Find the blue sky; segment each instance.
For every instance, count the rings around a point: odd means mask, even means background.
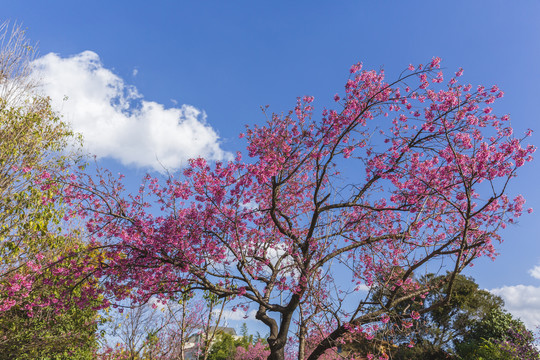
[[[365,68],[384,68],[390,78],[410,64],[425,63],[434,56],[442,57],[442,66],[450,73],[464,67],[464,80],[473,84],[498,85],[505,91],[505,98],[495,106],[498,113],[510,113],[517,135],[530,128],[536,131],[530,142],[538,146],[538,84],[540,80],[540,2],[534,0],[403,1],[156,1],[151,5],[145,1],[1,1],[1,20],[17,21],[27,28],[28,37],[39,44],[38,68],[45,84],[44,88],[67,119],[75,121],[75,127],[84,133],[92,150],[102,157],[104,165],[125,173],[136,182],[146,170],[156,167],[156,154],[164,165],[179,164],[195,154],[202,154],[212,158],[224,158],[246,145],[236,137],[245,125],[264,122],[259,106],[268,104],[273,112],[287,111],[293,106],[297,96],[314,95],[318,109],[331,104],[333,95],[342,90],[351,64],[362,61]],[[504,242],[499,248],[501,254],[495,262],[480,260],[468,273],[476,278],[480,285],[504,297],[510,310],[525,320],[529,326],[540,325],[540,268],[533,270],[540,262],[540,213],[539,166],[537,161],[526,166],[508,191],[512,194],[522,193],[536,212],[523,216],[519,224],[503,231]]]

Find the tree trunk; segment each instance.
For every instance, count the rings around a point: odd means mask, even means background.
[[[304,360],[305,358],[305,339],[307,331],[305,324],[301,324],[299,330],[299,335],[298,356],[298,360]]]
[[[307,359],[308,360],[315,360],[319,358],[326,350],[334,346],[335,346],[335,341],[345,334],[346,332],[345,328],[342,325],[335,330],[322,341],[318,345],[313,351]]]
[[[270,348],[271,352],[269,356],[268,355],[268,360],[284,360],[285,358],[284,353],[285,355],[285,347],[284,345],[278,348],[273,348],[271,345]]]
[[[257,311],[256,318],[268,326],[270,330],[270,335],[267,340],[271,351],[270,355],[268,356],[268,360],[285,360],[285,347],[287,343],[290,324],[292,320],[292,315],[298,306],[300,298],[300,294],[294,294],[291,299],[291,300],[281,313],[280,323],[279,328],[276,321],[267,315],[267,308],[261,305]]]

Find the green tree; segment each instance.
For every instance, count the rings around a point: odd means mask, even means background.
[[[440,286],[444,276],[435,276],[429,273],[419,281],[432,291],[427,293],[422,303],[412,301],[404,302],[394,309],[395,313],[389,313],[390,317],[398,317],[400,313],[415,311],[420,317],[418,321],[414,321],[414,326],[408,329],[399,328],[381,329],[375,340],[387,344],[399,344],[395,347],[385,346],[392,351],[392,359],[400,360],[411,359],[459,359],[456,349],[458,345],[473,351],[481,352],[486,356],[496,356],[495,352],[501,349],[493,343],[484,343],[482,339],[503,339],[502,333],[507,330],[502,330],[496,334],[492,333],[484,334],[481,325],[496,313],[503,313],[504,302],[501,298],[479,288],[473,278],[462,275],[456,275],[453,281]],[[345,348],[352,351],[363,350],[373,347],[373,342],[361,339],[352,343]],[[384,302],[386,295],[384,290],[375,289],[372,298],[374,302]],[[512,320],[512,324],[518,324],[517,320]],[[512,316],[505,313],[505,319]]]
[[[34,94],[28,72],[29,62],[32,58],[33,48],[24,38],[24,32],[18,27],[14,27],[12,31],[4,24],[0,29],[0,110],[0,281],[22,267],[27,261],[34,260],[37,255],[41,257],[56,253],[59,248],[63,247],[65,238],[59,235],[62,230],[60,226],[64,213],[62,206],[60,181],[66,174],[68,165],[74,165],[79,159],[77,152],[77,141],[68,124],[62,121],[52,109],[48,98]]]
[[[88,359],[96,342],[95,334],[97,315],[95,308],[99,303],[99,298],[89,302],[72,303],[70,299],[80,299],[82,289],[75,284],[87,274],[75,273],[64,275],[55,272],[55,267],[48,265],[80,246],[76,236],[71,236],[63,219],[66,211],[62,196],[62,184],[69,168],[79,164],[78,141],[68,126],[52,109],[48,98],[35,94],[35,84],[30,74],[34,49],[19,26],[11,27],[6,23],[0,26],[0,359]],[[71,266],[78,266],[81,260],[71,256]],[[90,283],[85,287],[95,287],[97,283],[90,278]],[[53,305],[62,299],[62,305]]]
[[[521,321],[512,317],[512,315],[500,309],[496,309],[483,318],[475,321],[471,329],[464,337],[462,341],[456,343],[456,351],[460,358],[466,360],[480,359],[491,360],[501,360],[512,359],[527,360],[540,359],[540,354],[534,345],[534,338],[532,334],[524,325]]]
[[[229,360],[234,358],[238,347],[246,349],[251,345],[253,345],[253,336],[248,333],[247,325],[244,323],[242,326],[241,332],[242,336],[240,337],[234,336],[219,329],[216,335],[216,341],[212,345],[208,356],[208,360]]]
[[[211,346],[210,352],[208,358],[210,360],[228,360],[233,358],[236,351],[236,347],[239,346],[239,340],[234,339],[232,335],[222,332],[217,335],[217,339]]]
[[[439,289],[436,289],[429,293],[424,302],[425,306],[441,301],[448,295],[448,301],[426,313],[421,322],[419,331],[417,331],[417,341],[428,338],[436,349],[447,349],[451,347],[470,333],[474,324],[488,315],[503,308],[504,302],[501,298],[479,288],[473,278],[462,275],[457,275],[451,287],[448,284]],[[431,275],[427,275],[425,281],[431,284],[436,284],[440,279]]]

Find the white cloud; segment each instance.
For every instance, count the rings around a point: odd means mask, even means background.
[[[173,108],[167,108],[156,102],[144,100],[135,87],[127,85],[121,78],[103,66],[97,54],[91,51],[86,51],[72,57],[62,58],[55,54],[50,53],[34,61],[34,71],[42,80],[44,93],[51,97],[54,109],[60,112],[66,121],[70,122],[75,131],[83,134],[86,149],[99,157],[110,157],[118,160],[125,165],[134,165],[140,167],[150,167],[159,171],[163,171],[163,166],[168,169],[176,169],[185,164],[187,159],[202,156],[210,160],[230,159],[230,154],[223,151],[220,147],[218,134],[206,123],[204,113],[189,104]]]
[[[151,308],[161,310],[159,311],[164,311],[167,305],[157,297],[156,296],[152,296],[148,302],[148,304]]]
[[[540,279],[540,266],[538,265],[531,269],[529,270],[529,274],[533,277],[537,279]]]
[[[516,285],[514,286],[505,286],[498,288],[489,290],[490,292],[503,298],[505,302],[505,308],[513,315],[521,319],[529,329],[533,330],[540,325],[540,287],[524,285]]]
[[[285,244],[284,244],[279,243],[272,247],[269,247],[267,251],[266,258],[269,259],[270,263],[274,266],[276,265],[279,259],[283,257],[283,255],[287,254],[286,248]],[[282,260],[281,267],[288,266],[292,264],[292,258],[289,256],[287,256]]]
[[[504,300],[506,309],[514,316],[521,319],[529,329],[534,330],[540,325],[540,287],[518,284],[520,285],[506,286],[489,290],[492,293],[499,296]],[[540,267],[538,265],[528,271],[531,276],[537,279],[540,279]]]

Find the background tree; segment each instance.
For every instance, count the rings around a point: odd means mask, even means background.
[[[464,336],[462,341],[457,342],[456,347],[456,351],[460,358],[467,360],[471,359],[491,359],[496,360],[501,359],[518,359],[531,360],[540,359],[540,353],[535,345],[535,340],[531,331],[527,330],[523,323],[519,320],[514,319],[510,314],[500,309],[496,309],[483,318],[475,321],[470,331]]]
[[[39,81],[32,74],[31,62],[34,58],[36,53],[36,46],[26,36],[21,24],[14,23],[11,27],[9,21],[5,21],[0,26],[0,97],[4,103],[17,107],[27,105],[27,101],[33,96]]]
[[[143,353],[153,351],[147,347],[152,347],[153,344],[152,339],[161,329],[164,325],[165,320],[161,315],[160,311],[154,308],[149,304],[131,307],[123,305],[118,314],[115,314],[114,319],[111,324],[114,328],[111,334],[114,340],[118,340],[119,347],[124,351],[127,359],[134,360],[143,358]]]
[[[385,332],[381,326],[374,340],[368,341],[364,338],[353,338],[344,347],[346,353],[364,353],[366,347],[385,342],[401,345],[389,348],[392,359],[398,360],[413,359],[514,359],[537,358],[538,353],[535,349],[533,336],[524,326],[522,322],[513,318],[510,314],[505,312],[503,299],[479,288],[472,278],[457,274],[450,293],[446,290],[447,284],[440,289],[437,285],[441,278],[430,273],[420,281],[433,289],[421,303],[411,301],[400,304],[398,311],[409,307],[421,315],[415,325],[405,330],[392,327]],[[383,294],[377,291],[372,295],[376,302]],[[441,302],[449,293],[448,302]],[[440,303],[439,307],[431,307],[435,303]]]
[[[474,279],[461,275],[455,277],[451,291],[448,288],[448,284],[438,287],[442,277],[428,274],[420,281],[433,290],[426,295],[422,303],[407,302],[400,305],[401,310],[409,307],[418,313],[420,317],[413,327],[401,332],[383,334],[387,337],[393,338],[393,342],[403,344],[393,352],[393,358],[398,359],[416,358],[421,359],[445,359],[452,358],[455,354],[455,347],[465,336],[469,336],[476,322],[485,318],[493,312],[502,311],[504,303],[501,298],[479,288]],[[375,293],[374,298],[382,295]],[[436,307],[432,307],[433,304],[441,304]],[[448,302],[443,300],[448,296]]]
[[[96,295],[96,281],[86,274],[84,266],[74,252],[84,248],[77,236],[64,227],[65,206],[61,191],[68,169],[79,161],[77,150],[78,139],[71,131],[68,125],[53,112],[48,98],[39,95],[36,91],[38,83],[30,75],[32,59],[36,51],[26,38],[20,27],[4,23],[0,28],[0,357],[5,359],[88,358],[96,344],[95,332],[97,316],[94,306],[98,306],[100,300]],[[54,263],[63,262],[64,267],[55,267]]]
[[[208,303],[208,299],[192,298],[191,294],[183,294],[181,299],[177,302],[170,301],[165,304],[164,312],[168,318],[167,325],[160,332],[158,339],[158,348],[161,349],[161,353],[166,354],[169,358],[182,360],[186,359],[186,349],[188,340],[194,336],[202,330],[214,325],[212,322],[213,315],[218,315],[218,319],[215,326],[218,326],[221,319],[220,314],[213,314],[214,308]]]
[[[228,333],[219,330],[216,334],[215,341],[211,344],[209,353],[208,358],[210,360],[227,360],[235,358],[238,347],[243,347],[247,348],[249,344],[248,339],[242,338],[236,338],[232,335]]]
[[[426,314],[425,323],[431,328],[427,328],[426,335],[433,340],[434,346],[438,348],[444,348],[453,343],[458,342],[467,334],[469,334],[473,325],[477,321],[484,318],[495,311],[503,310],[504,302],[500,297],[478,288],[478,284],[471,278],[460,275],[456,277],[448,302],[439,307],[434,309]],[[434,303],[438,301],[448,293],[445,285],[442,289],[436,289],[426,297],[425,303]],[[427,280],[431,283],[440,281],[438,277],[429,276]]]
[[[249,334],[246,323],[242,324],[241,336],[238,336],[225,332],[223,328],[217,330],[215,340],[211,345],[208,360],[225,360],[234,359],[238,360],[245,359],[264,359],[269,355],[268,346],[260,339],[255,341],[253,335]]]
[[[161,302],[158,298],[152,298],[147,304],[139,304],[126,301],[115,310],[109,310],[108,315],[111,320],[102,328],[108,336],[107,344],[100,350],[99,357],[104,359],[115,356],[124,359],[182,360],[195,357],[202,359],[210,357],[211,346],[219,332],[225,301],[220,301],[213,296],[208,296],[203,298],[193,297],[187,292],[178,297]]]
[[[64,248],[67,237],[63,236],[61,225],[64,213],[60,190],[68,165],[73,165],[79,158],[76,152],[77,139],[67,125],[52,110],[48,99],[37,94],[34,90],[37,85],[29,76],[30,66],[29,62],[33,57],[34,49],[24,37],[23,31],[17,25],[11,29],[6,23],[0,26],[0,123],[0,289],[10,292],[8,283],[13,281],[12,277],[29,262],[33,264],[41,263],[43,259],[52,257],[58,249]],[[15,293],[20,291],[13,291],[8,298],[0,297],[0,309],[4,310],[15,304]]]
[[[269,328],[270,359],[283,359],[293,320],[303,299],[319,297],[331,329],[306,358],[314,360],[351,333],[373,337],[382,321],[392,314],[392,323],[408,329],[420,315],[412,311],[394,312],[400,304],[412,300],[420,301],[431,290],[416,279],[422,269],[440,268],[444,275],[438,285],[448,283],[447,292],[451,292],[456,275],[480,256],[494,257],[500,230],[521,215],[525,198],[506,196],[507,187],[521,166],[532,159],[534,147],[513,136],[508,115],[496,116],[491,106],[503,93],[495,86],[489,88],[458,84],[461,69],[445,86],[437,57],[426,66],[411,66],[393,81],[385,82],[383,71],[364,71],[359,63],[353,66],[342,97],[336,94],[337,109],[323,109],[321,120],[313,120],[313,97],[299,98],[295,109],[284,115],[272,114],[265,125],[246,129],[247,150],[253,162],[243,162],[240,155],[233,161],[211,165],[203,159],[193,159],[181,177],[170,176],[163,185],[148,176],[138,194],[124,196],[121,183],[105,172],[97,179],[81,174],[67,191],[78,214],[88,216],[87,228],[96,243],[108,246],[101,274],[106,276],[105,285],[125,296],[125,289],[138,289],[130,295],[143,301],[153,294],[173,295],[189,285],[194,291],[208,291],[219,297],[236,297],[239,306],[255,306],[257,318]],[[387,288],[386,301],[376,303],[354,291],[357,286]],[[331,293],[316,292],[312,285],[325,281]],[[340,294],[350,294],[345,302]],[[328,273],[341,275],[323,278]]]

